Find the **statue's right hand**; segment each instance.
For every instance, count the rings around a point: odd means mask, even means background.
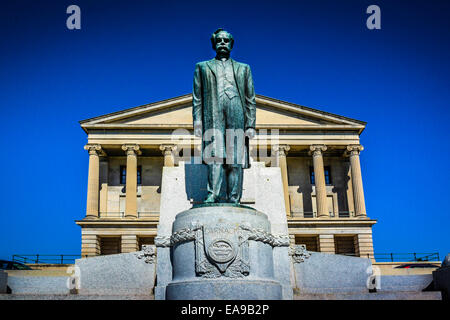
[[[201,127],[199,128],[195,128],[194,130],[194,134],[196,137],[200,137],[201,139],[202,135],[202,129]]]
[[[200,137],[201,139],[202,135],[202,126],[201,122],[197,122],[199,123],[194,123],[194,134],[196,137]]]
[[[193,124],[194,130],[194,134],[196,137],[200,137],[201,139],[202,135],[202,122],[200,121],[196,122],[194,122],[194,126]]]

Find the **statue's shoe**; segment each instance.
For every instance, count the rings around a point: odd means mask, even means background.
[[[213,194],[210,194],[204,202],[205,203],[213,203],[217,202],[217,200]]]
[[[230,198],[229,198],[227,202],[230,203],[235,204],[239,204],[240,200],[239,202],[239,199],[232,197]]]

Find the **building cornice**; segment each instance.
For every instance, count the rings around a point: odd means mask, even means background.
[[[182,129],[193,130],[193,124],[118,124],[112,123],[110,124],[88,124],[82,126],[85,131],[90,130],[103,130],[107,129],[109,130],[113,129],[132,130],[139,129],[143,130],[172,129],[176,129],[180,128]],[[365,126],[347,125],[306,125],[284,124],[262,124],[260,125],[256,125],[256,129],[275,129],[296,130],[319,131],[339,130],[348,131],[354,131],[359,132],[363,130]]]
[[[328,219],[308,218],[288,218],[288,224],[289,228],[304,227],[312,228],[323,227],[371,227],[377,223],[377,220],[371,219],[349,218],[332,218]]]
[[[156,227],[159,222],[159,215],[158,217],[150,218],[128,219],[119,218],[113,219],[108,219],[104,218],[98,219],[91,219],[75,220],[76,224],[82,227],[86,226],[93,227],[100,227],[98,228],[105,227],[130,227],[134,226],[139,227]]]

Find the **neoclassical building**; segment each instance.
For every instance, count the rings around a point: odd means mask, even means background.
[[[367,217],[359,155],[363,148],[360,143],[360,136],[365,127],[365,122],[271,98],[257,95],[256,138],[251,140],[251,162],[266,166],[279,166],[284,192],[284,207],[279,208],[286,213],[291,241],[297,244],[305,244],[308,250],[373,258],[372,226],[377,222]],[[89,166],[86,216],[75,222],[81,227],[82,241],[81,256],[88,256],[137,251],[144,244],[152,244],[156,235],[162,204],[161,185],[165,167],[178,166],[187,161],[195,161],[201,140],[193,135],[192,118],[192,94],[186,95],[80,121],[81,127],[88,135],[88,142],[84,147],[89,153]],[[245,197],[245,187],[242,203],[250,206],[254,203],[251,197]],[[184,196],[173,194],[173,198]]]

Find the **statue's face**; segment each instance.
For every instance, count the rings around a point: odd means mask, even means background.
[[[226,32],[219,32],[215,38],[215,49],[217,53],[230,53],[232,49],[231,35]]]

